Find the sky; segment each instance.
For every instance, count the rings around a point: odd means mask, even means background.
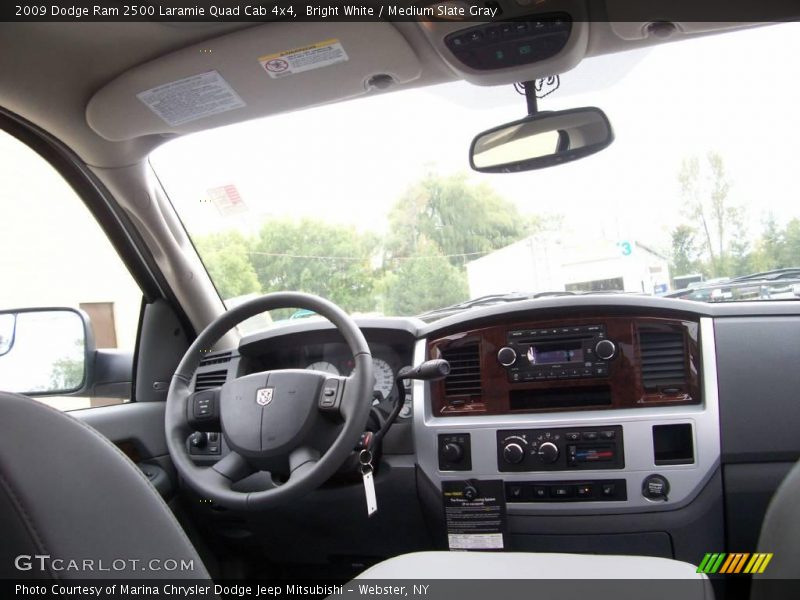
[[[511,86],[479,87],[462,82],[375,96],[198,133],[171,141],[155,151],[151,161],[191,234],[234,228],[250,231],[265,216],[315,217],[385,234],[389,209],[409,186],[431,169],[444,175],[468,171],[471,181],[488,183],[524,213],[561,216],[566,237],[602,236],[611,240],[636,240],[668,252],[670,230],[685,218],[677,177],[683,159],[713,151],[722,154],[731,184],[730,201],[744,207],[751,237],[756,236],[767,213],[773,213],[781,224],[799,215],[796,136],[800,98],[797,58],[800,54],[800,24],[792,23],[714,36],[588,60],[560,76],[561,88],[538,102],[540,111],[596,105],[609,115],[616,141],[603,152],[573,163],[528,173],[483,175],[469,171],[467,153],[471,139],[481,131],[525,116],[525,100]],[[208,199],[207,189],[234,183],[248,208],[247,214],[222,218]]]

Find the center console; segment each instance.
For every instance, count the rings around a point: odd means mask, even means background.
[[[502,481],[508,515],[583,514],[613,514],[670,511],[690,504],[717,471],[720,453],[713,324],[710,319],[667,318],[648,315],[593,314],[546,320],[495,324],[418,341],[415,362],[442,357],[451,363],[451,375],[437,383],[415,382],[413,391],[415,439],[418,466],[439,490],[444,482]]]

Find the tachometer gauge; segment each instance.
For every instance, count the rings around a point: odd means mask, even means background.
[[[314,370],[326,372],[335,375],[340,375],[339,371],[336,366],[329,362],[325,361],[318,361],[308,365],[305,370]]]
[[[373,358],[373,371],[375,379],[375,383],[374,390],[382,393],[384,399],[389,398],[393,390],[394,382],[394,372],[390,365],[384,359]]]

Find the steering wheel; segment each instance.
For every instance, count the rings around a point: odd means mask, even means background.
[[[371,407],[373,380],[371,351],[360,329],[342,309],[325,299],[305,293],[281,292],[267,294],[244,303],[222,314],[204,329],[186,352],[172,377],[166,403],[165,427],[168,448],[176,468],[187,484],[203,497],[229,508],[244,510],[262,509],[293,501],[316,489],[338,470],[356,446],[364,429]],[[246,319],[266,311],[290,307],[310,310],[328,319],[343,336],[353,356],[355,368],[347,378],[318,371],[287,369],[257,372],[230,380],[219,388],[194,392],[190,388],[192,377],[201,359],[224,334]],[[208,431],[221,431],[231,451],[212,466],[198,467],[190,458],[187,439],[196,427]]]

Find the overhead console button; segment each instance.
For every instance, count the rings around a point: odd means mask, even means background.
[[[539,19],[531,22],[520,20],[496,24],[481,25],[449,34],[444,40],[446,46],[465,66],[478,70],[490,70],[527,65],[555,56],[567,45],[571,31],[571,19],[565,12],[546,15],[541,15]]]

